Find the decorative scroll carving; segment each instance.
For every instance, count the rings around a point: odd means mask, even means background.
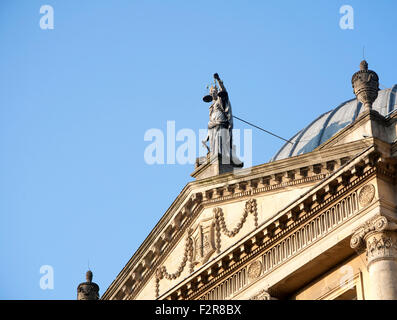
[[[368,184],[362,188],[359,193],[359,202],[362,207],[364,207],[370,204],[372,201],[375,195],[375,188],[372,184]]]
[[[374,231],[379,232],[386,230],[394,230],[395,226],[393,222],[388,221],[386,217],[378,215],[373,218],[365,222],[361,227],[356,230],[351,239],[350,244],[352,248],[357,250],[365,246],[365,238],[369,233]]]
[[[367,265],[375,261],[385,259],[397,259],[397,234],[393,231],[397,230],[397,224],[387,219],[386,217],[379,215],[365,222],[353,235],[350,244],[354,250],[366,249]]]
[[[261,261],[257,260],[256,260],[249,265],[248,270],[248,277],[250,280],[254,280],[260,276],[262,271],[262,265]]]
[[[254,295],[249,298],[249,300],[272,300],[272,298],[268,292],[265,290],[263,289],[259,291]]]

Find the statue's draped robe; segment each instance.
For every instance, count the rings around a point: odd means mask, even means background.
[[[210,107],[209,112],[208,134],[209,136],[210,152],[213,154],[220,154],[230,159],[231,154],[232,140],[232,135],[233,123],[231,105],[226,90],[221,90],[217,98]]]

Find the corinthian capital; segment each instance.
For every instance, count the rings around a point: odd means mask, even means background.
[[[259,291],[254,295],[249,298],[249,300],[278,300],[274,298],[264,289],[262,289]]]
[[[394,224],[393,222],[389,222],[387,218],[383,216],[376,216],[376,217],[369,220],[365,222],[362,226],[357,229],[356,230],[351,239],[350,244],[353,249],[359,249],[365,246],[365,236],[371,232],[377,231],[378,232],[385,230],[386,230]]]
[[[397,230],[397,224],[386,217],[379,215],[367,221],[359,228],[356,231],[353,235],[350,242],[351,247],[356,250],[362,249],[366,249],[366,252],[368,263],[372,262],[374,259],[383,258],[388,258],[397,256],[397,245],[396,241],[397,237],[397,233],[393,232],[393,231]]]
[[[370,235],[367,239],[367,250],[366,255],[368,264],[380,260],[386,260],[384,259],[393,260],[397,260],[397,236],[396,232],[386,231],[382,233],[377,233]]]

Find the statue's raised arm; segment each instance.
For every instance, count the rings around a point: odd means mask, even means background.
[[[218,83],[221,90],[219,91],[223,91],[227,92],[224,86],[223,82],[220,78],[217,72],[216,74],[215,72],[214,77],[214,78]]]
[[[231,105],[229,98],[228,93],[223,83],[218,74],[219,73],[214,73],[214,78],[217,82],[220,88],[218,95],[221,99],[223,109],[228,120],[228,127],[231,131],[233,128],[233,121]]]

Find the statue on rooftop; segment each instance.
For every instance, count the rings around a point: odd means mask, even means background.
[[[228,163],[233,163],[232,133],[233,123],[232,110],[228,94],[222,80],[216,72],[214,75],[214,84],[210,88],[209,95],[207,95],[202,99],[206,102],[212,102],[209,111],[208,133],[206,139],[202,141],[210,154],[214,155],[221,155],[224,161],[231,161]],[[220,86],[218,90],[217,84]],[[207,144],[209,141],[209,147]]]

